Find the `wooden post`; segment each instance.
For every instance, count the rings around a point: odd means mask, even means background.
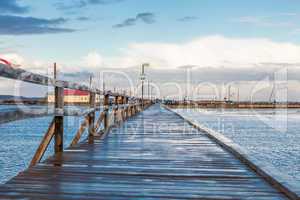
[[[109,121],[108,117],[110,116],[108,116],[109,112],[108,114],[109,110],[109,94],[105,94],[104,97],[103,106],[104,104],[104,127],[105,131],[108,130],[109,126]]]
[[[53,74],[54,72],[53,76],[55,81],[57,78],[57,65],[58,64],[54,63],[54,69]]]
[[[90,113],[88,122],[89,126],[89,143],[93,143],[94,136],[95,130],[94,124],[95,122],[95,93],[91,92],[90,93],[90,108],[94,110]]]
[[[118,106],[119,102],[118,103],[119,99],[119,96],[115,96],[115,99],[114,104],[115,102],[114,109],[114,123],[118,123],[118,118],[117,120],[118,114],[118,108],[119,110]]]
[[[132,115],[132,106],[130,102],[129,103],[129,98],[127,99],[128,109],[128,117],[131,117]]]
[[[126,105],[125,101],[125,98],[127,97],[123,96],[122,97],[122,120],[125,121],[126,119],[126,110],[125,103]]]
[[[132,110],[132,106],[133,105],[129,104],[129,111],[127,112],[129,112],[128,116],[131,117],[133,115]]]
[[[133,109],[133,115],[135,115],[137,111],[137,102],[134,102]]]
[[[131,114],[132,116],[135,115],[135,103],[136,105],[135,99],[132,103],[131,108]]]
[[[93,143],[95,129],[94,131],[95,126],[94,128],[95,118],[95,102],[96,94],[94,92],[90,91],[89,101],[90,107],[90,109],[94,109],[93,110],[89,115],[88,121],[89,127],[89,131],[88,129],[89,135],[88,137],[89,143]],[[90,90],[92,90],[92,75],[90,78]]]
[[[64,120],[64,115],[63,111],[64,105],[64,88],[57,86],[55,86],[55,127],[54,134],[55,140],[54,144],[55,154],[63,152],[63,136],[64,128],[63,124]],[[55,81],[57,77],[57,72],[56,63],[54,63],[54,77]]]
[[[125,113],[125,118],[126,120],[129,116],[128,110],[129,111],[128,107],[127,103],[128,105],[128,97],[124,97],[124,101]]]

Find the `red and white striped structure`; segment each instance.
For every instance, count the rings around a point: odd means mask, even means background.
[[[0,57],[0,63],[3,64],[10,66],[13,66],[11,65],[13,64],[8,61]]]

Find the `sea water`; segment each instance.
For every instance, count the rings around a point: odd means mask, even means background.
[[[33,156],[49,126],[53,118],[53,115],[43,117],[35,118],[27,118],[27,119],[10,122],[11,123],[0,124],[0,183],[4,183],[28,167]],[[68,147],[84,119],[84,116],[68,116],[64,118],[64,148]],[[12,106],[0,105],[0,112],[6,112],[15,110],[18,106]],[[52,155],[54,151],[52,142],[44,156],[44,159]],[[86,130],[82,137],[82,140],[87,137],[87,132]],[[77,110],[82,110],[86,109],[86,107],[78,107]],[[37,109],[38,106],[33,106],[32,105],[33,109]],[[46,109],[41,106],[40,109]],[[31,109],[31,108],[27,106],[27,109]],[[97,116],[99,116],[99,112],[97,112]]]

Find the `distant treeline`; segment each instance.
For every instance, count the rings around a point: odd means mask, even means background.
[[[47,99],[44,97],[26,97],[18,96],[4,95],[0,95],[0,104],[27,104],[32,105],[43,104],[47,103]]]
[[[28,118],[41,117],[46,116],[51,114],[46,111],[34,112],[25,112],[20,109],[16,109],[15,111],[4,112],[0,112],[0,124],[6,123],[10,122],[24,119]]]

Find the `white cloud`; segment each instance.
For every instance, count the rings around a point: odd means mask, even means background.
[[[290,12],[282,12],[284,13],[279,13],[280,16],[283,16],[292,17],[300,15],[298,13]]]
[[[292,30],[290,33],[291,36],[299,35],[300,33],[300,28],[295,28],[297,29]]]
[[[78,72],[82,71],[97,72],[103,68],[124,68],[140,66],[143,62],[149,62],[153,68],[164,69],[173,69],[182,66],[190,65],[207,68],[208,67],[218,68],[222,67],[235,68],[247,68],[251,67],[260,68],[272,68],[272,64],[267,65],[264,63],[273,63],[275,68],[277,63],[284,63],[289,64],[300,63],[300,45],[286,42],[278,42],[265,38],[230,38],[218,35],[201,37],[182,43],[133,43],[124,48],[122,48],[119,55],[112,57],[105,57],[96,51],[92,51],[78,60],[66,61],[58,61],[59,71],[70,72]],[[40,70],[44,71],[54,65],[50,62],[41,60],[35,60],[13,53],[14,54],[1,55],[17,64],[21,64],[23,68],[33,70]]]
[[[234,22],[250,25],[253,25],[258,27],[277,28],[293,28],[297,25],[296,24],[289,20],[274,20],[273,17],[275,16],[263,16],[265,17],[259,16],[242,16],[244,17],[236,18],[229,21]],[[283,14],[278,14],[278,16],[283,16],[290,17],[292,16],[291,13],[281,13]]]
[[[97,68],[102,66],[103,64],[103,59],[101,55],[95,51],[88,53],[88,55],[83,58],[83,64],[86,65],[91,68]]]
[[[300,45],[298,45],[286,42],[276,42],[269,39],[261,38],[253,38],[249,39],[237,38],[228,38],[216,35],[214,36],[202,37],[182,44],[170,43],[137,43],[129,45],[128,48],[122,51],[123,53],[120,57],[109,60],[110,62],[105,62],[107,67],[112,63],[113,66],[123,67],[136,66],[144,62],[149,62],[152,66],[165,69],[176,68],[179,66],[188,65],[193,65],[201,67],[234,67],[238,68],[247,67],[255,67],[261,63],[300,63]]]
[[[0,56],[1,57],[9,61],[14,64],[19,65],[23,65],[25,63],[25,59],[20,55],[16,53],[10,53],[1,55]]]

